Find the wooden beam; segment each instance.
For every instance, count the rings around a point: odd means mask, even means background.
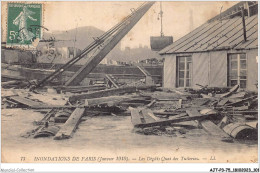
[[[80,86],[65,86],[61,85],[57,86],[51,86],[56,89],[69,91],[72,90],[88,89],[97,88],[101,87],[101,88],[106,86],[103,84],[99,84],[97,85],[98,84],[94,85]]]
[[[139,114],[140,109],[139,111],[139,109],[134,109],[136,108],[129,107],[129,108],[131,112],[131,120],[133,125],[135,125],[145,123],[144,117]]]
[[[13,96],[9,98],[11,100],[27,106],[29,107],[40,106],[46,106],[46,104],[39,102],[34,101],[20,96]]]
[[[85,108],[76,108],[70,116],[69,118],[61,128],[56,135],[55,134],[54,140],[58,140],[65,139],[72,137],[73,133],[76,129],[79,123],[81,118],[83,115],[85,111]]]
[[[2,79],[3,78],[6,78],[12,80],[27,80],[25,78],[21,76],[17,76],[16,74],[16,76],[7,74],[1,74]]]
[[[176,112],[163,112],[157,111],[153,111],[154,114],[160,115],[164,115],[171,116],[178,115],[178,113]]]
[[[78,100],[82,99],[86,99],[97,98],[110,96],[114,95],[118,95],[128,93],[133,93],[139,90],[151,89],[155,89],[157,87],[154,85],[150,85],[152,86],[131,86],[116,88],[109,89],[105,90],[97,91],[89,93],[79,94],[73,95],[69,97],[69,101],[72,103],[76,102]]]
[[[36,110],[43,109],[57,109],[72,108],[85,108],[89,106],[81,105],[33,105],[35,106],[30,106],[31,109],[38,109]]]
[[[119,88],[119,87],[113,79],[113,75],[106,75],[106,78],[113,84],[115,88]]]
[[[161,120],[160,118],[155,116],[152,111],[153,110],[147,109],[143,109],[142,112],[145,116],[150,117],[153,121],[153,122]]]
[[[65,84],[66,86],[71,85],[75,85],[82,81],[86,76],[87,75],[100,63],[103,59],[117,44],[134,26],[150,8],[155,2],[148,2],[140,8],[140,9],[133,13],[133,17],[126,23],[126,25],[115,34],[113,36],[109,42],[103,44],[105,44],[100,50],[99,49],[95,55],[89,58],[85,65],[84,65],[68,80]]]
[[[152,78],[152,75],[142,66],[137,66],[140,71],[145,75],[145,81],[146,85],[150,85],[154,84],[154,82]]]
[[[253,96],[243,99],[237,99],[239,100],[232,103],[226,104],[226,106],[232,106],[243,103],[244,102],[257,98],[256,94],[255,96]]]
[[[226,139],[230,138],[230,136],[221,129],[219,127],[209,120],[205,120],[199,119],[201,120],[198,120],[201,125],[205,131],[212,135],[218,136]],[[189,116],[193,118],[195,117],[199,117],[202,115],[195,109],[191,109],[193,110],[188,110],[186,111]]]
[[[65,92],[78,93],[85,92],[98,91],[106,89],[106,87],[94,87],[92,88],[80,89],[67,91]]]
[[[143,123],[134,125],[134,127],[141,128],[156,126],[165,126],[173,124],[171,123],[176,123],[188,121],[199,120],[203,119],[212,115],[199,115],[201,116],[191,117],[186,117],[173,119],[167,120],[158,121],[149,123]]]
[[[140,114],[142,114],[144,118],[146,123],[150,123],[155,122],[160,119],[154,116],[152,111],[149,109],[142,109],[140,112]]]
[[[48,111],[44,117],[40,122],[43,123],[50,120],[51,117],[55,117],[53,116],[59,111],[56,109],[51,109],[49,112]]]
[[[231,88],[229,92],[223,94],[217,95],[215,95],[221,98],[227,97],[231,95],[236,92],[239,88],[239,85],[235,85],[235,86]]]
[[[122,102],[133,100],[145,100],[141,98],[140,97],[131,95],[132,96],[114,96],[104,97],[88,99],[85,99],[85,106],[90,106],[99,105],[110,104],[114,105],[119,103]]]
[[[1,82],[2,87],[11,85],[16,84],[20,83],[18,82],[20,81],[9,81],[5,82]]]
[[[142,109],[134,108],[130,107],[131,115],[132,124],[135,126],[136,125],[155,122],[157,121],[149,114],[153,114],[151,110],[149,109]]]

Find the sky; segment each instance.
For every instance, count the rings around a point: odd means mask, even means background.
[[[121,21],[123,18],[131,13],[130,8],[137,8],[144,2],[122,2],[118,1],[110,2],[82,2],[84,1],[72,2],[66,1],[64,2],[60,1],[58,2],[43,2],[43,26],[49,29],[50,32],[59,30],[62,31],[84,26],[93,26],[104,31],[106,31]],[[239,2],[236,1],[173,1],[171,2],[167,1],[162,3],[163,15],[163,31],[165,36],[173,36],[175,41],[197,27],[204,23],[209,19],[220,13],[221,7],[223,11]],[[160,20],[157,19],[160,11],[160,3],[156,2],[128,34],[122,39],[121,44],[122,50],[125,47],[130,47],[132,48],[141,46],[150,46],[150,36],[160,36]],[[6,5],[2,1],[2,25],[5,23],[6,18],[4,14],[6,11]],[[2,26],[3,30],[5,30],[4,26]]]

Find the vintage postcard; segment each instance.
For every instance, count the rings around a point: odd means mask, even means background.
[[[258,163],[258,1],[163,1],[159,2],[111,1],[100,2],[88,1],[18,1],[1,1],[1,88],[1,163]],[[256,168],[250,171],[260,171]]]

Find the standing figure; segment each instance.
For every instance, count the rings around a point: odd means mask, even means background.
[[[13,22],[13,24],[17,26],[18,24],[19,26],[19,40],[21,40],[20,43],[24,43],[24,41],[29,41],[29,40],[33,41],[32,38],[36,35],[30,31],[28,30],[27,26],[27,22],[28,18],[33,21],[37,21],[37,19],[35,19],[30,15],[32,15],[36,12],[31,11],[25,6],[24,5],[23,9]]]

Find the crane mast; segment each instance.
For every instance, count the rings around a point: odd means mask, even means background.
[[[150,8],[155,2],[144,2],[141,6],[134,10],[130,10],[133,12],[128,16],[121,22],[116,25],[101,36],[97,38],[78,55],[69,61],[61,67],[41,81],[36,85],[36,88],[42,86],[56,77],[60,75],[67,69],[77,62],[83,58],[87,57],[87,61],[65,84],[66,86],[79,84],[104,58],[117,44],[135,25],[143,16]]]

